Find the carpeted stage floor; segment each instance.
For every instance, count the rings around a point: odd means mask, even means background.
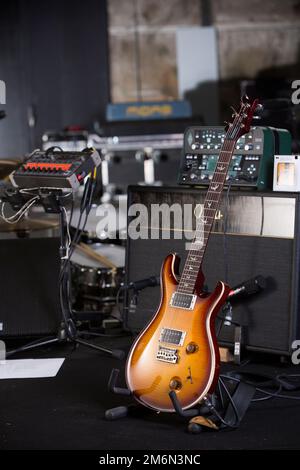
[[[107,357],[81,346],[75,351],[70,344],[50,347],[17,356],[13,358],[49,357],[65,357],[66,359],[57,377],[49,379],[0,380],[0,449],[85,449],[106,450],[157,449],[162,450],[181,449],[275,449],[300,448],[299,434],[300,412],[300,401],[274,399],[252,405],[238,430],[218,432],[202,432],[199,436],[186,433],[186,424],[174,415],[159,415],[141,410],[138,416],[124,418],[118,421],[110,422],[104,420],[104,413],[107,408],[131,402],[126,398],[111,395],[107,389],[107,383],[111,369],[116,366],[124,370],[124,363]],[[285,372],[287,368],[273,362],[267,366],[251,365],[252,370],[258,370],[276,374]],[[105,339],[105,345],[128,350],[130,338],[120,338],[112,340]],[[300,373],[300,366],[288,367],[289,373]]]

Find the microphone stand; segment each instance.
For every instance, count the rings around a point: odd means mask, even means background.
[[[65,301],[63,288],[68,282],[68,277],[63,276],[67,264],[69,263],[70,257],[66,259],[66,228],[65,211],[60,198],[62,192],[58,190],[50,190],[39,194],[39,200],[47,213],[55,213],[59,214],[60,240],[60,246],[59,250],[60,260],[60,276],[63,275],[59,286],[60,309],[61,317],[61,324],[56,336],[52,337],[48,337],[28,344],[14,350],[7,351],[6,356],[9,357],[14,354],[47,345],[55,343],[72,342],[74,345],[79,344],[106,354],[118,359],[123,359],[125,355],[124,351],[116,349],[110,349],[87,342],[81,338],[82,334],[78,331],[69,306],[69,300],[66,302],[68,306],[64,305]],[[6,194],[6,200],[9,201],[10,195]],[[16,194],[12,195],[15,201]],[[70,251],[72,255],[72,244]]]

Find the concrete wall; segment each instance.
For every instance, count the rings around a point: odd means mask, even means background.
[[[109,26],[111,89],[112,101],[121,102],[139,99],[171,99],[177,97],[176,34],[176,27],[191,25],[200,25],[200,13],[199,2],[194,0],[121,0],[108,0]]]
[[[201,0],[127,0],[108,0],[111,77],[111,94],[113,102],[119,102],[138,99],[160,99],[177,98],[177,72],[175,39],[176,29],[182,26],[196,26],[202,24],[201,7]],[[300,58],[300,0],[211,0],[210,4],[213,23],[217,29],[218,41],[219,73],[221,79],[226,80],[237,78],[253,78],[267,69],[282,68],[288,75]]]

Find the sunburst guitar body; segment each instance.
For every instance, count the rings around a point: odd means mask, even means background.
[[[192,308],[179,308],[172,305],[178,284],[176,273],[177,256],[172,254],[165,259],[161,273],[161,303],[156,314],[151,322],[136,340],[129,354],[126,370],[127,387],[133,392],[136,399],[144,405],[158,411],[171,412],[175,411],[169,396],[169,391],[175,391],[183,409],[189,408],[198,402],[213,389],[218,378],[219,364],[219,352],[215,334],[214,321],[218,312],[228,295],[229,287],[222,282],[218,283],[214,291],[210,295],[204,294],[191,296]]]
[[[184,410],[196,405],[207,395],[213,392],[218,379],[220,361],[215,329],[215,317],[226,300],[229,292],[229,287],[220,280],[210,295],[203,291],[204,277],[202,273],[202,262],[207,244],[226,178],[230,162],[237,140],[249,130],[254,111],[258,103],[257,99],[250,105],[247,98],[241,101],[240,112],[234,112],[233,121],[229,126],[219,156],[214,173],[207,192],[202,211],[197,221],[194,239],[189,251],[179,280],[178,273],[179,259],[173,253],[165,259],[161,271],[161,300],[159,308],[149,324],[136,339],[129,354],[126,366],[126,376],[127,386],[138,402],[157,411],[174,412],[173,402],[170,397],[170,392],[176,393],[177,401]]]

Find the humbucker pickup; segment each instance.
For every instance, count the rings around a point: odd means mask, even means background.
[[[167,328],[163,328],[161,331],[159,341],[162,342],[176,345],[181,346],[183,345],[186,334],[186,332]]]
[[[174,292],[171,298],[171,300],[170,305],[173,307],[185,309],[189,310],[193,310],[194,307],[196,302],[197,297],[196,295],[180,293],[181,292]]]
[[[177,363],[177,362],[179,358],[176,349],[168,348],[160,346],[157,353],[156,358],[161,361],[171,363]]]

